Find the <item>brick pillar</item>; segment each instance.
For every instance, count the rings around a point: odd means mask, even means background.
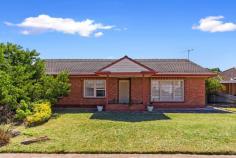
[[[142,100],[144,107],[145,105],[145,88],[144,83],[145,85],[144,80],[144,75],[142,75]]]
[[[109,75],[107,75],[106,80],[106,103],[105,108],[108,104],[108,100],[109,94],[109,86],[108,88],[109,84],[108,86],[109,82],[108,84],[109,80]]]

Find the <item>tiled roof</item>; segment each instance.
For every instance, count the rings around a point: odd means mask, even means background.
[[[236,68],[234,67],[232,68],[231,68],[220,73],[220,76],[222,76],[223,80],[227,80],[236,79]]]
[[[99,70],[115,61],[115,59],[45,59],[46,67],[46,72],[49,74],[57,74],[62,71],[68,71],[71,75],[84,74],[93,74]],[[212,73],[207,69],[202,67],[186,59],[133,59],[135,60],[159,73],[181,73],[201,74],[205,74]]]

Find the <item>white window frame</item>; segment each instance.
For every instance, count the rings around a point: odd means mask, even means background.
[[[151,95],[150,100],[152,102],[184,102],[185,100],[185,81],[181,79],[179,80],[180,79],[170,80],[165,80],[151,79],[151,89],[150,87],[151,91]],[[161,81],[171,81],[172,83],[172,89],[173,95],[172,93],[173,97],[172,95],[173,100],[161,101]],[[182,100],[175,100],[175,96],[174,85],[174,81],[181,81],[183,83],[182,88],[182,94],[183,92]],[[157,100],[153,101],[153,97],[154,99],[156,97],[155,96],[152,95],[152,89],[153,81],[156,81],[154,82],[158,81],[159,89],[159,97],[157,97],[156,98],[160,98]]]
[[[106,80],[102,79],[87,79],[85,80],[84,81],[84,85],[83,83],[84,87],[83,90],[84,98],[105,98],[106,96]],[[94,86],[94,96],[86,96],[86,91],[85,93],[86,89],[86,85],[85,87],[86,84],[86,81],[93,81],[94,83],[93,82]],[[104,87],[105,95],[100,97],[98,95],[97,97],[97,92],[95,91],[100,90],[102,89],[100,88],[97,89],[96,86],[96,81],[100,81],[101,80],[105,82]]]

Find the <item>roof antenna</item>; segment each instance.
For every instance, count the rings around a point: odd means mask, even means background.
[[[187,50],[188,60],[190,59],[190,53],[195,50],[191,48],[192,49],[187,49],[186,52]]]

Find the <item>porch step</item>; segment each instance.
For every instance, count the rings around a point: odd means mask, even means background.
[[[142,104],[134,104],[130,105],[124,104],[109,104],[105,106],[105,110],[108,111],[145,111],[146,109],[144,105]]]

